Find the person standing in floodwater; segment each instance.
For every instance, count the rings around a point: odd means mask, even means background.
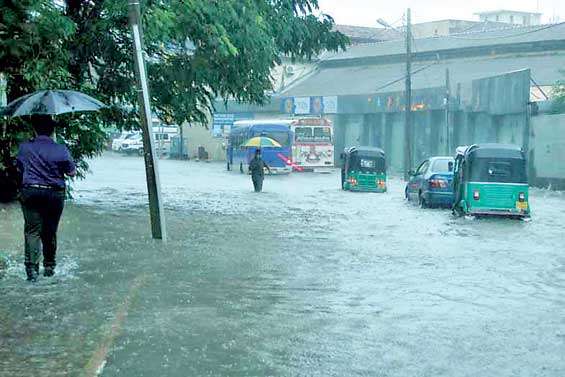
[[[270,167],[262,160],[261,155],[261,149],[256,149],[254,158],[250,161],[249,168],[255,192],[261,192],[263,184],[264,178],[264,170],[267,169],[271,173]]]
[[[43,255],[44,276],[50,277],[54,275],[56,266],[57,232],[58,226],[63,209],[66,192],[65,176],[76,176],[76,166],[66,146],[56,143],[53,139],[56,122],[49,116],[32,116],[32,125],[36,134],[35,138],[20,145],[17,160],[18,168],[22,176],[22,187],[20,199],[25,223],[24,229],[25,241],[25,268],[28,281],[36,281],[39,274],[39,267],[40,251]]]

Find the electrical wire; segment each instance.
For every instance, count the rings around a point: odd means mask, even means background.
[[[530,75],[530,80],[538,89],[545,98],[547,100],[549,100],[549,98],[548,96],[543,89],[536,81],[532,75]],[[535,94],[534,95],[535,97]]]
[[[412,54],[414,55],[418,53],[419,51],[417,50],[419,50],[416,44],[416,40],[413,33],[411,33],[411,38],[413,49]],[[426,70],[423,71],[423,72],[425,80],[429,83],[431,82]],[[436,64],[439,63],[439,57],[435,62]]]
[[[443,37],[447,38],[451,38],[451,39],[476,41],[493,40],[512,38],[520,36],[534,33],[553,28],[559,26],[565,25],[565,22],[558,23],[549,25],[533,30],[531,30],[520,33],[498,36],[479,38],[472,38],[460,37],[453,35],[447,35]]]
[[[502,26],[498,28],[486,29],[486,25],[490,22],[494,22],[492,21],[486,21],[485,19],[485,21],[478,23],[474,24],[471,26],[463,30],[457,32],[456,34],[464,34],[468,32],[470,32],[468,31],[477,28],[475,27],[482,25],[482,30],[477,32],[484,32],[489,31],[498,30],[502,29]],[[502,24],[500,21],[498,24]]]
[[[375,92],[377,92],[388,87],[393,85],[406,79],[408,75],[403,75],[403,76],[399,78],[385,84],[375,89]],[[435,61],[432,63],[427,65],[411,71],[411,75],[413,76],[416,74],[426,70],[435,65],[439,63],[439,61]]]
[[[394,27],[397,24],[401,21],[403,21],[404,23],[405,15],[404,13],[401,17],[392,23],[390,25]]]

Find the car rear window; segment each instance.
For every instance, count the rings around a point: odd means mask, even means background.
[[[453,170],[453,160],[449,159],[438,159],[433,162],[432,169],[433,172],[443,173],[444,172],[452,172]]]

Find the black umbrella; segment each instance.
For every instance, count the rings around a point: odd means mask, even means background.
[[[68,113],[79,112],[97,111],[106,106],[103,103],[83,93],[70,90],[41,90],[21,97],[9,103],[2,111],[2,115],[13,117],[36,115],[58,115]]]

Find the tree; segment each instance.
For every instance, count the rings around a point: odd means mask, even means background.
[[[317,0],[145,0],[142,5],[147,61],[153,107],[163,119],[181,124],[185,121],[205,122],[215,99],[221,98],[260,104],[267,100],[266,92],[272,90],[271,71],[283,55],[296,59],[308,59],[322,51],[344,49],[348,42],[347,36],[331,30],[335,22],[327,15],[319,14]],[[137,119],[130,30],[128,24],[127,0],[0,0],[0,66],[8,82],[8,100],[12,100],[23,94],[42,88],[69,88],[86,92],[111,105],[110,110],[101,115],[85,117],[62,131],[65,140],[74,140],[73,156],[81,162],[82,173],[88,168],[83,159],[101,151],[104,141],[101,125],[110,123],[122,128],[137,127]],[[20,122],[8,125],[4,121],[0,150],[0,171],[6,173],[16,145],[29,135],[28,129]]]
[[[555,83],[552,89],[553,100],[552,103],[552,113],[565,113],[565,80],[560,80]]]

